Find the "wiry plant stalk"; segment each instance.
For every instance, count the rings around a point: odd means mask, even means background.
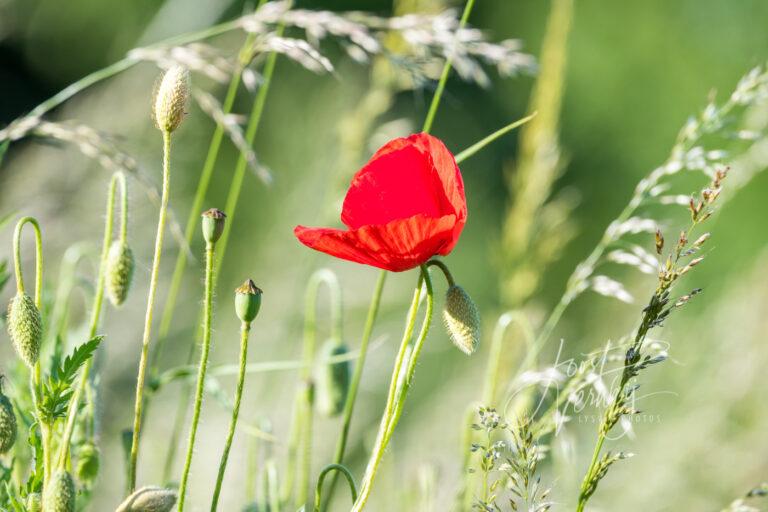
[[[92,307],[88,335],[87,339],[92,339],[95,335],[99,325],[103,302],[105,286],[107,260],[112,241],[114,220],[115,197],[117,187],[120,187],[121,208],[120,227],[120,241],[125,242],[127,235],[128,211],[128,200],[126,180],[124,173],[118,172],[113,175],[108,192],[107,198],[105,227],[96,287]],[[93,361],[91,357],[86,364],[81,374],[79,383],[68,406],[67,417],[59,451],[58,461],[59,467],[63,468],[68,458],[71,440],[82,394],[86,388]]]
[[[406,326],[399,352],[396,358],[385,408],[380,424],[376,442],[372,451],[360,489],[359,495],[352,508],[352,512],[361,512],[367,504],[378,469],[386,449],[402,414],[404,403],[411,385],[416,363],[418,359],[429,329],[431,322],[433,303],[433,292],[431,279],[427,267],[422,264],[414,296],[407,317]],[[424,323],[417,339],[412,343],[422,289],[425,285],[427,301]]]
[[[214,279],[218,276],[221,265],[226,252],[229,236],[230,224],[234,221],[236,210],[242,184],[248,163],[245,155],[241,153],[238,159],[226,202],[225,211],[229,214],[230,219],[218,244],[218,256],[215,266]],[[278,55],[276,52],[271,52],[267,57],[263,73],[263,79],[255,98],[250,115],[245,137],[248,147],[252,146],[259,126],[270,88]],[[174,425],[164,466],[164,481],[170,477],[173,461],[179,440],[184,417],[191,390],[187,385],[180,394]],[[195,346],[191,345],[189,355],[189,361],[194,355]],[[259,5],[263,5],[266,0],[261,0]],[[217,284],[214,280],[214,290]]]
[[[153,316],[154,304],[159,275],[167,212],[170,190],[170,166],[171,134],[170,130],[163,130],[163,180],[161,202],[149,288],[140,360],[137,381],[132,441],[129,465],[128,486],[129,493],[134,491],[136,487],[137,468],[144,399],[144,391]]]
[[[205,275],[204,309],[203,322],[203,340],[198,371],[193,413],[188,440],[185,462],[179,488],[179,501],[178,508],[179,512],[183,512],[186,496],[187,484],[193,456],[198,424],[200,417],[211,341],[213,298],[213,274],[214,248],[215,244],[209,241],[206,245],[205,258],[206,262]]]

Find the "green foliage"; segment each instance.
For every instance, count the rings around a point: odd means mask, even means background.
[[[78,371],[93,355],[104,337],[97,336],[75,348],[71,355],[67,356],[62,362],[54,362],[50,375],[43,385],[42,396],[38,405],[43,421],[51,423],[56,419],[66,416],[68,405],[74,391],[73,385]]]

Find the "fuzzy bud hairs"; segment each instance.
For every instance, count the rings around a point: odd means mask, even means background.
[[[188,70],[181,66],[173,66],[165,72],[160,81],[156,91],[153,106],[153,116],[157,128],[165,132],[173,132],[181,123],[185,114],[185,106],[190,93],[190,76]]]
[[[168,512],[175,506],[177,499],[177,494],[175,491],[154,486],[148,486],[140,489],[132,494],[117,508],[116,512]]]
[[[457,285],[451,285],[447,291],[443,313],[443,317],[446,328],[454,344],[463,352],[468,355],[472,355],[479,344],[481,334],[480,317],[476,304],[462,287]]]

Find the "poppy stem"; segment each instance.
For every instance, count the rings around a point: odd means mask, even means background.
[[[368,312],[359,351],[359,356],[356,362],[348,394],[346,398],[343,415],[342,428],[337,443],[333,463],[339,465],[343,462],[358,390],[365,364],[369,344],[378,312],[384,287],[388,273],[383,269],[379,275]],[[327,494],[322,505],[322,510],[326,510],[329,506],[339,478],[339,472],[333,474]]]
[[[440,260],[434,259],[427,262],[426,265],[427,267],[434,266],[440,269],[443,273],[447,281],[449,287],[453,286],[455,285],[455,281],[450,271],[445,263]]]
[[[383,456],[401,416],[406,398],[412,383],[416,365],[430,327],[433,309],[433,291],[432,282],[426,265],[422,265],[419,277],[407,318],[406,326],[401,345],[394,367],[389,390],[387,402],[381,421],[375,446],[372,451],[360,489],[360,493],[350,512],[361,512],[369,499],[375,477]],[[415,342],[411,343],[413,337],[423,285],[427,289],[427,300],[425,316],[420,333]]]
[[[452,65],[453,60],[450,56],[446,60],[434,95],[421,131],[428,134],[431,130],[435,116],[441,100]],[[466,26],[469,16],[474,5],[475,0],[468,0],[461,18],[459,25],[458,30],[462,29]]]
[[[347,468],[340,464],[329,464],[322,470],[318,478],[315,493],[314,507],[313,512],[320,512],[322,488],[325,478],[329,472],[334,471],[337,476],[340,473],[344,475],[348,483],[353,503],[357,498],[357,491],[353,476]]]

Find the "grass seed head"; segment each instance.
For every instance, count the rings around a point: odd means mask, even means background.
[[[118,307],[124,303],[127,297],[131,284],[135,265],[132,251],[127,243],[117,240],[112,243],[107,257],[106,278],[106,291],[109,299],[113,306]]]
[[[50,483],[46,487],[45,494],[43,499],[45,512],[75,512],[75,505],[76,491],[74,482],[69,472],[63,470],[59,470],[54,473]]]
[[[461,286],[453,285],[447,290],[443,315],[444,323],[453,342],[461,351],[468,355],[472,355],[479,344],[481,333],[480,317],[476,304]]]
[[[321,364],[318,368],[316,378],[317,407],[319,412],[330,417],[340,414],[344,408],[350,384],[351,376],[350,362],[346,360]],[[328,339],[320,349],[319,357],[322,362],[329,359],[347,355],[349,350],[346,344],[333,339]]]
[[[153,486],[147,486],[136,491],[127,498],[118,508],[115,512],[168,512],[175,506],[177,499],[177,495],[176,491]]]
[[[40,312],[31,297],[23,293],[17,293],[10,303],[8,310],[8,332],[18,355],[28,367],[32,368],[38,361],[42,334],[42,320]]]
[[[190,78],[188,70],[181,66],[173,66],[164,73],[157,87],[153,105],[153,116],[157,128],[165,132],[173,132],[181,123],[185,114],[185,108],[190,92]]]
[[[236,289],[235,304],[236,313],[239,319],[243,322],[249,323],[253,321],[257,316],[261,306],[262,290],[258,288],[252,280],[248,279],[241,286]]]
[[[0,455],[8,452],[13,446],[16,440],[18,431],[16,418],[10,400],[4,395],[0,388]]]
[[[202,213],[202,224],[201,222],[204,240],[209,244],[214,244],[219,240],[224,230],[226,218],[226,214],[220,210],[212,208]]]

